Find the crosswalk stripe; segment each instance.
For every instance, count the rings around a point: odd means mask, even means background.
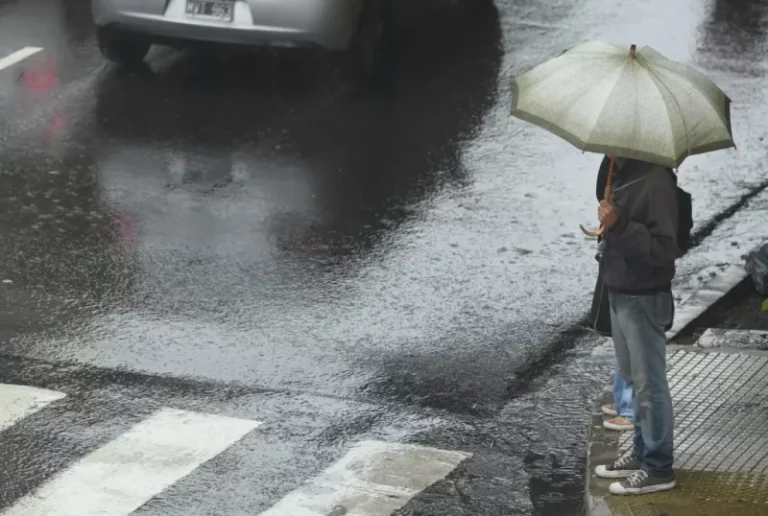
[[[64,393],[31,387],[6,384],[0,384],[0,432],[13,425],[20,420],[40,410],[55,401],[66,397]]]
[[[136,425],[130,430],[82,459],[34,492],[24,497],[1,515],[10,516],[126,516],[207,461],[219,454],[262,423],[255,421],[163,408]]]
[[[43,50],[43,48],[37,47],[25,47],[1,59],[0,60],[0,70],[6,68],[15,64],[29,57],[34,54]]]
[[[446,476],[472,454],[417,446],[373,441],[364,441],[359,443],[340,460],[308,483],[291,493],[260,516],[323,516],[334,515],[361,516],[388,516],[404,505],[412,498],[432,484]]]

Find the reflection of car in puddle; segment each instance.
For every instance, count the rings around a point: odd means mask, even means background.
[[[31,95],[38,95],[49,96],[54,88],[59,82],[58,75],[58,64],[54,58],[48,58],[35,67],[29,70],[23,69],[19,71],[18,78],[18,82],[22,84],[25,91]]]
[[[51,125],[61,124],[62,115],[51,108],[54,97],[61,84],[58,61],[52,57],[45,56],[40,50],[29,54],[27,58],[0,73],[0,98],[9,97],[3,108],[3,115],[0,119],[0,131],[10,136],[29,130],[33,127],[41,125],[38,117],[30,117],[30,113],[40,113],[42,118],[51,118]]]
[[[193,188],[203,192],[212,190],[230,184],[236,180],[241,181],[247,179],[247,171],[244,164],[238,161],[233,156],[194,152],[186,154],[171,154],[167,160],[168,175],[170,180],[168,186],[170,188],[180,187]]]
[[[37,149],[43,149],[51,155],[63,156],[66,152],[66,139],[73,129],[71,122],[72,118],[66,102],[62,101],[62,65],[55,56],[48,55],[42,49],[13,67],[16,73],[0,74],[0,80],[4,77],[13,78],[14,82],[6,90],[14,100],[6,105],[0,123],[0,131],[6,132],[13,145],[24,144],[32,144]]]
[[[98,166],[102,195],[117,212],[129,211],[136,214],[138,224],[142,226],[142,245],[206,246],[214,242],[222,243],[227,240],[227,246],[252,245],[267,232],[262,226],[268,223],[271,217],[281,213],[296,219],[310,212],[314,204],[311,172],[302,163],[261,159],[256,152],[231,152],[213,148],[199,148],[182,151],[166,148],[149,149],[128,144],[106,145],[100,155]]]
[[[110,70],[97,88],[95,122],[102,144],[102,176],[108,168],[112,182],[126,184],[118,196],[129,196],[146,207],[136,210],[142,217],[167,207],[163,215],[176,217],[173,211],[183,206],[190,225],[210,223],[192,213],[192,206],[199,210],[227,210],[231,219],[226,224],[267,224],[263,229],[272,247],[306,256],[318,253],[357,254],[379,242],[381,232],[391,232],[420,209],[418,205],[447,183],[466,181],[460,150],[495,100],[501,56],[498,13],[489,7],[470,19],[459,9],[404,34],[402,45],[410,50],[403,57],[397,82],[386,98],[330,97],[323,92],[274,90],[246,66],[248,57],[206,63],[198,57],[182,59],[159,71],[130,75]],[[216,74],[200,73],[200,66],[215,70]],[[190,72],[208,80],[188,80]],[[170,195],[180,204],[168,207],[167,203]]]

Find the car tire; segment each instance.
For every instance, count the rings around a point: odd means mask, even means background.
[[[97,35],[98,45],[102,55],[110,61],[121,66],[128,67],[135,67],[140,66],[149,51],[151,44],[147,41],[138,36],[131,34],[116,28],[111,28],[102,27],[97,29]]]
[[[356,31],[342,59],[342,74],[344,78],[351,86],[368,89],[376,85],[381,84],[392,61],[392,46],[391,37],[392,25],[391,0],[366,0],[361,11]]]

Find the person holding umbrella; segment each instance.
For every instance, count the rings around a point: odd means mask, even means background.
[[[675,274],[675,262],[680,253],[677,240],[679,220],[675,170],[690,155],[734,147],[730,117],[730,99],[703,74],[685,65],[668,60],[652,48],[631,46],[629,51],[599,41],[579,44],[553,59],[512,80],[512,114],[555,133],[581,150],[609,155],[610,162],[604,197],[598,206],[599,231],[581,230],[590,237],[601,237],[605,242],[600,270],[601,279],[608,289],[612,335],[620,373],[632,388],[634,412],[634,441],[632,449],[613,463],[596,467],[596,475],[619,480],[609,487],[611,494],[622,495],[651,493],[675,488],[673,407],[666,375],[666,328],[671,326],[674,310],[671,284]]]
[[[678,220],[675,184],[663,167],[644,161],[619,158],[613,202],[602,200],[598,209],[598,218],[605,228],[605,246],[600,273],[608,290],[613,340],[620,371],[632,387],[635,409],[635,427],[634,446],[631,453],[608,466],[598,466],[596,474],[609,479],[626,474],[626,481],[610,486],[611,492],[618,494],[653,492],[675,487],[675,477],[673,471],[673,417],[672,402],[666,375],[666,339],[664,330],[671,322],[674,308],[671,287],[678,251],[676,240]]]

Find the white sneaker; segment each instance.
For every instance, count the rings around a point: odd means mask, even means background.
[[[602,409],[602,413],[607,416],[611,417],[615,417],[619,415],[616,409],[616,408],[615,404],[611,403],[610,404],[606,404],[601,407]]]

